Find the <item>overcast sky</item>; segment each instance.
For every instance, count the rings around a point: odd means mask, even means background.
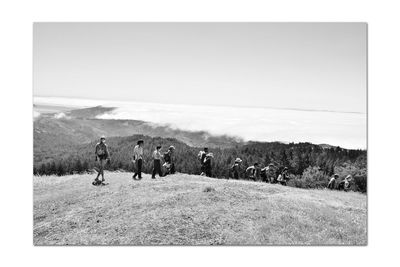
[[[367,27],[364,23],[96,23],[35,23],[33,44],[34,96],[58,96],[99,99],[140,101],[178,104],[202,104],[257,107],[273,107],[360,112],[366,113],[366,35]]]

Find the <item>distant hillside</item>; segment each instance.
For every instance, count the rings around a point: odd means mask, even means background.
[[[71,117],[76,118],[91,119],[95,119],[97,115],[98,116],[111,111],[112,111],[116,109],[112,107],[107,107],[98,106],[94,107],[78,109],[75,109],[65,113]]]
[[[335,147],[337,146],[333,146],[328,144],[319,144],[319,146],[325,149],[337,148]]]
[[[160,125],[142,121],[132,120],[112,120],[96,119],[97,116],[114,109],[99,106],[97,107],[66,111],[62,113],[57,113],[43,114],[34,120],[34,141],[35,159],[46,157],[46,152],[50,153],[55,150],[59,150],[65,147],[87,143],[98,139],[102,134],[108,137],[117,136],[130,136],[136,134],[141,134],[156,137],[175,138],[191,146],[200,147],[204,146],[225,148],[244,143],[239,139],[234,137],[224,136],[215,136],[203,131],[190,132],[172,128],[168,126]]]
[[[62,177],[33,177],[33,244],[38,245],[367,245],[367,200],[365,194],[324,190],[306,190],[262,183],[208,178],[198,176],[179,174],[153,180],[147,175],[140,181],[132,181],[130,173],[106,173],[106,178],[110,185],[102,187],[91,186],[94,175],[73,175]]]

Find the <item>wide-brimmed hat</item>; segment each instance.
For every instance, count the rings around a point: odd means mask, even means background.
[[[269,163],[268,166],[274,166],[274,164],[273,163]]]
[[[100,140],[103,139],[105,140],[106,139],[105,135],[101,135]]]
[[[175,150],[175,147],[171,145],[169,148],[169,150]]]
[[[242,161],[240,158],[236,158],[235,161],[235,163],[241,163]]]
[[[206,157],[212,157],[213,159],[213,156],[214,158],[213,153],[210,153],[206,154]]]

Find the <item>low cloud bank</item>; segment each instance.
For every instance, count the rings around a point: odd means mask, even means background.
[[[364,114],[356,114],[346,113],[285,110],[254,108],[245,108],[198,106],[171,105],[147,103],[133,103],[135,104],[120,106],[111,112],[98,116],[99,119],[131,119],[147,121],[158,124],[169,125],[175,128],[192,131],[206,131],[216,135],[229,135],[241,137],[245,140],[264,141],[300,142],[325,143],[350,148],[366,148],[366,118]]]
[[[245,108],[218,106],[180,105],[114,101],[89,100],[54,98],[49,99],[40,98],[42,103],[48,101],[56,102],[61,105],[82,105],[82,107],[101,105],[105,107],[117,107],[112,111],[96,117],[100,119],[118,119],[141,120],[157,124],[166,125],[175,128],[192,131],[206,131],[216,135],[229,135],[241,137],[245,140],[262,141],[307,142],[318,144],[324,143],[349,148],[366,148],[366,114],[331,112],[290,110],[262,108]]]
[[[33,118],[35,119],[39,117],[40,116],[40,112],[38,112],[34,110],[33,113]]]
[[[69,119],[69,118],[65,113],[61,112],[56,114],[55,113],[54,118],[59,119]]]

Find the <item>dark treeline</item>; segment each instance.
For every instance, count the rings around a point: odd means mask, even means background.
[[[242,158],[242,173],[241,177],[245,178],[245,168],[257,162],[263,167],[273,162],[277,168],[277,175],[284,166],[288,167],[290,175],[289,186],[308,188],[324,187],[329,179],[334,173],[338,173],[342,179],[347,174],[353,175],[352,190],[366,192],[367,188],[367,154],[365,150],[350,150],[337,147],[324,148],[309,143],[287,144],[276,142],[269,143],[251,142],[247,144],[225,149],[209,149],[214,154],[213,165],[213,177],[228,178],[229,174],[229,168],[237,157]],[[136,135],[128,137],[112,137],[107,140],[112,160],[106,169],[113,170],[133,171],[133,166],[131,162],[133,149],[138,139],[143,139],[145,143],[144,150],[145,155],[143,165],[144,172],[150,173],[152,169],[151,153],[159,143],[163,146],[162,150],[166,151],[170,145],[175,145],[175,162],[177,171],[190,174],[200,174],[200,162],[197,155],[201,148],[191,147],[173,138],[153,138],[141,135]],[[94,149],[96,142],[83,145],[67,147],[62,152],[58,147],[56,151],[48,151],[46,160],[35,161],[33,173],[37,175],[62,175],[87,172],[95,167],[95,160]]]

